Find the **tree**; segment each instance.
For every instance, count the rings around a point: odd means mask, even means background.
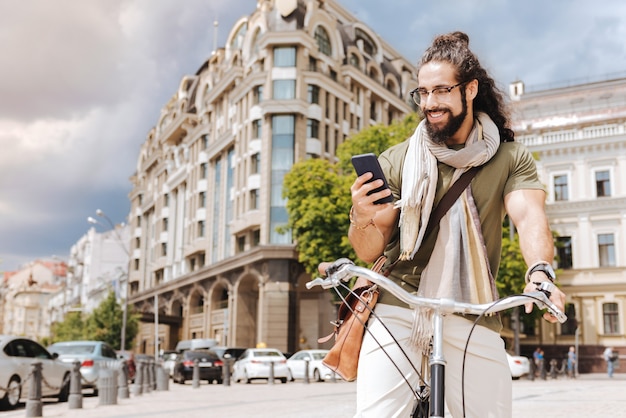
[[[326,160],[310,159],[296,163],[285,177],[283,187],[283,195],[287,200],[288,224],[278,230],[283,231],[291,229],[299,255],[299,260],[309,274],[316,274],[318,263],[344,257],[358,261],[347,237],[349,225],[349,212],[351,203],[350,186],[356,177],[350,161],[352,155],[372,152],[378,155],[390,146],[403,141],[410,137],[419,122],[417,114],[411,114],[400,121],[396,121],[390,125],[374,125],[352,136],[337,148],[338,162],[333,164]]]
[[[90,314],[85,317],[82,312],[69,312],[62,322],[57,323],[52,326],[52,336],[47,343],[51,343],[63,341],[90,340],[104,341],[115,348],[120,347],[121,343],[121,333],[123,317],[122,307],[117,302],[115,294],[112,290],[103,302]],[[138,316],[131,311],[127,314],[126,329],[126,343],[124,349],[130,349],[132,346],[132,342],[138,332]]]
[[[91,313],[86,322],[86,333],[89,339],[106,342],[113,347],[120,347],[123,316],[122,308],[117,302],[114,291],[110,291],[106,299]],[[138,331],[138,318],[131,312],[127,312],[126,335],[126,345],[125,350],[132,346],[132,342]]]

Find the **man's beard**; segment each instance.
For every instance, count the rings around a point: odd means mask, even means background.
[[[461,113],[455,117],[449,109],[435,109],[438,111],[445,111],[450,115],[450,119],[442,128],[438,128],[431,124],[427,117],[425,121],[425,126],[430,139],[437,144],[442,144],[451,137],[458,131],[467,115],[467,105],[465,100],[462,100],[463,107]]]

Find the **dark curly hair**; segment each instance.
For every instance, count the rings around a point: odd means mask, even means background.
[[[436,37],[431,45],[424,53],[418,65],[418,71],[424,65],[432,61],[451,63],[456,69],[457,80],[468,81],[477,79],[479,84],[478,93],[473,102],[474,111],[484,112],[491,118],[498,128],[500,134],[501,142],[509,142],[514,141],[514,133],[510,128],[509,114],[504,102],[503,93],[497,88],[494,80],[480,64],[477,58],[469,48],[469,36],[462,32],[457,31]]]

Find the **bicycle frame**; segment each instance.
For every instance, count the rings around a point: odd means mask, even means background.
[[[325,289],[337,288],[342,281],[347,282],[350,278],[358,276],[366,278],[375,284],[385,289],[414,309],[422,307],[433,309],[433,334],[431,354],[429,358],[430,376],[430,417],[444,417],[445,405],[445,367],[446,363],[443,353],[443,317],[448,314],[458,313],[482,316],[486,314],[499,312],[511,308],[523,305],[531,301],[541,309],[547,309],[561,324],[567,320],[567,316],[556,307],[549,299],[549,295],[543,291],[538,291],[506,297],[491,303],[481,304],[475,304],[460,302],[445,298],[439,299],[425,298],[407,292],[397,284],[388,278],[369,269],[357,266],[347,259],[340,259],[333,263],[327,270],[328,278],[317,278],[305,284],[308,289],[318,285]]]

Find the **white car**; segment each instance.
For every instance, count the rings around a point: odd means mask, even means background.
[[[521,377],[530,373],[530,362],[528,358],[523,356],[516,356],[511,354],[507,352],[506,354],[511,372],[512,379],[518,379]]]
[[[331,380],[333,377],[333,371],[323,364],[322,361],[329,351],[325,349],[309,349],[296,352],[286,361],[290,372],[290,380],[299,379],[304,379],[305,375],[306,362],[308,359],[308,369],[309,379],[316,381]]]
[[[3,408],[11,409],[17,406],[20,400],[28,396],[29,392],[29,386],[33,380],[29,378],[32,370],[31,365],[34,361],[42,362],[42,382],[41,387],[42,397],[56,397],[62,402],[67,401],[69,395],[70,375],[73,367],[62,362],[48,352],[43,346],[32,340],[24,337],[5,335],[0,335],[0,403]],[[22,386],[25,381],[26,385]]]
[[[278,379],[283,383],[286,383],[289,377],[289,370],[286,363],[286,358],[279,350],[270,348],[250,348],[245,351],[233,365],[233,372],[232,379],[236,382],[242,381],[249,383],[255,379],[262,379],[269,380],[270,372],[270,368],[273,363],[274,370],[273,378]]]

